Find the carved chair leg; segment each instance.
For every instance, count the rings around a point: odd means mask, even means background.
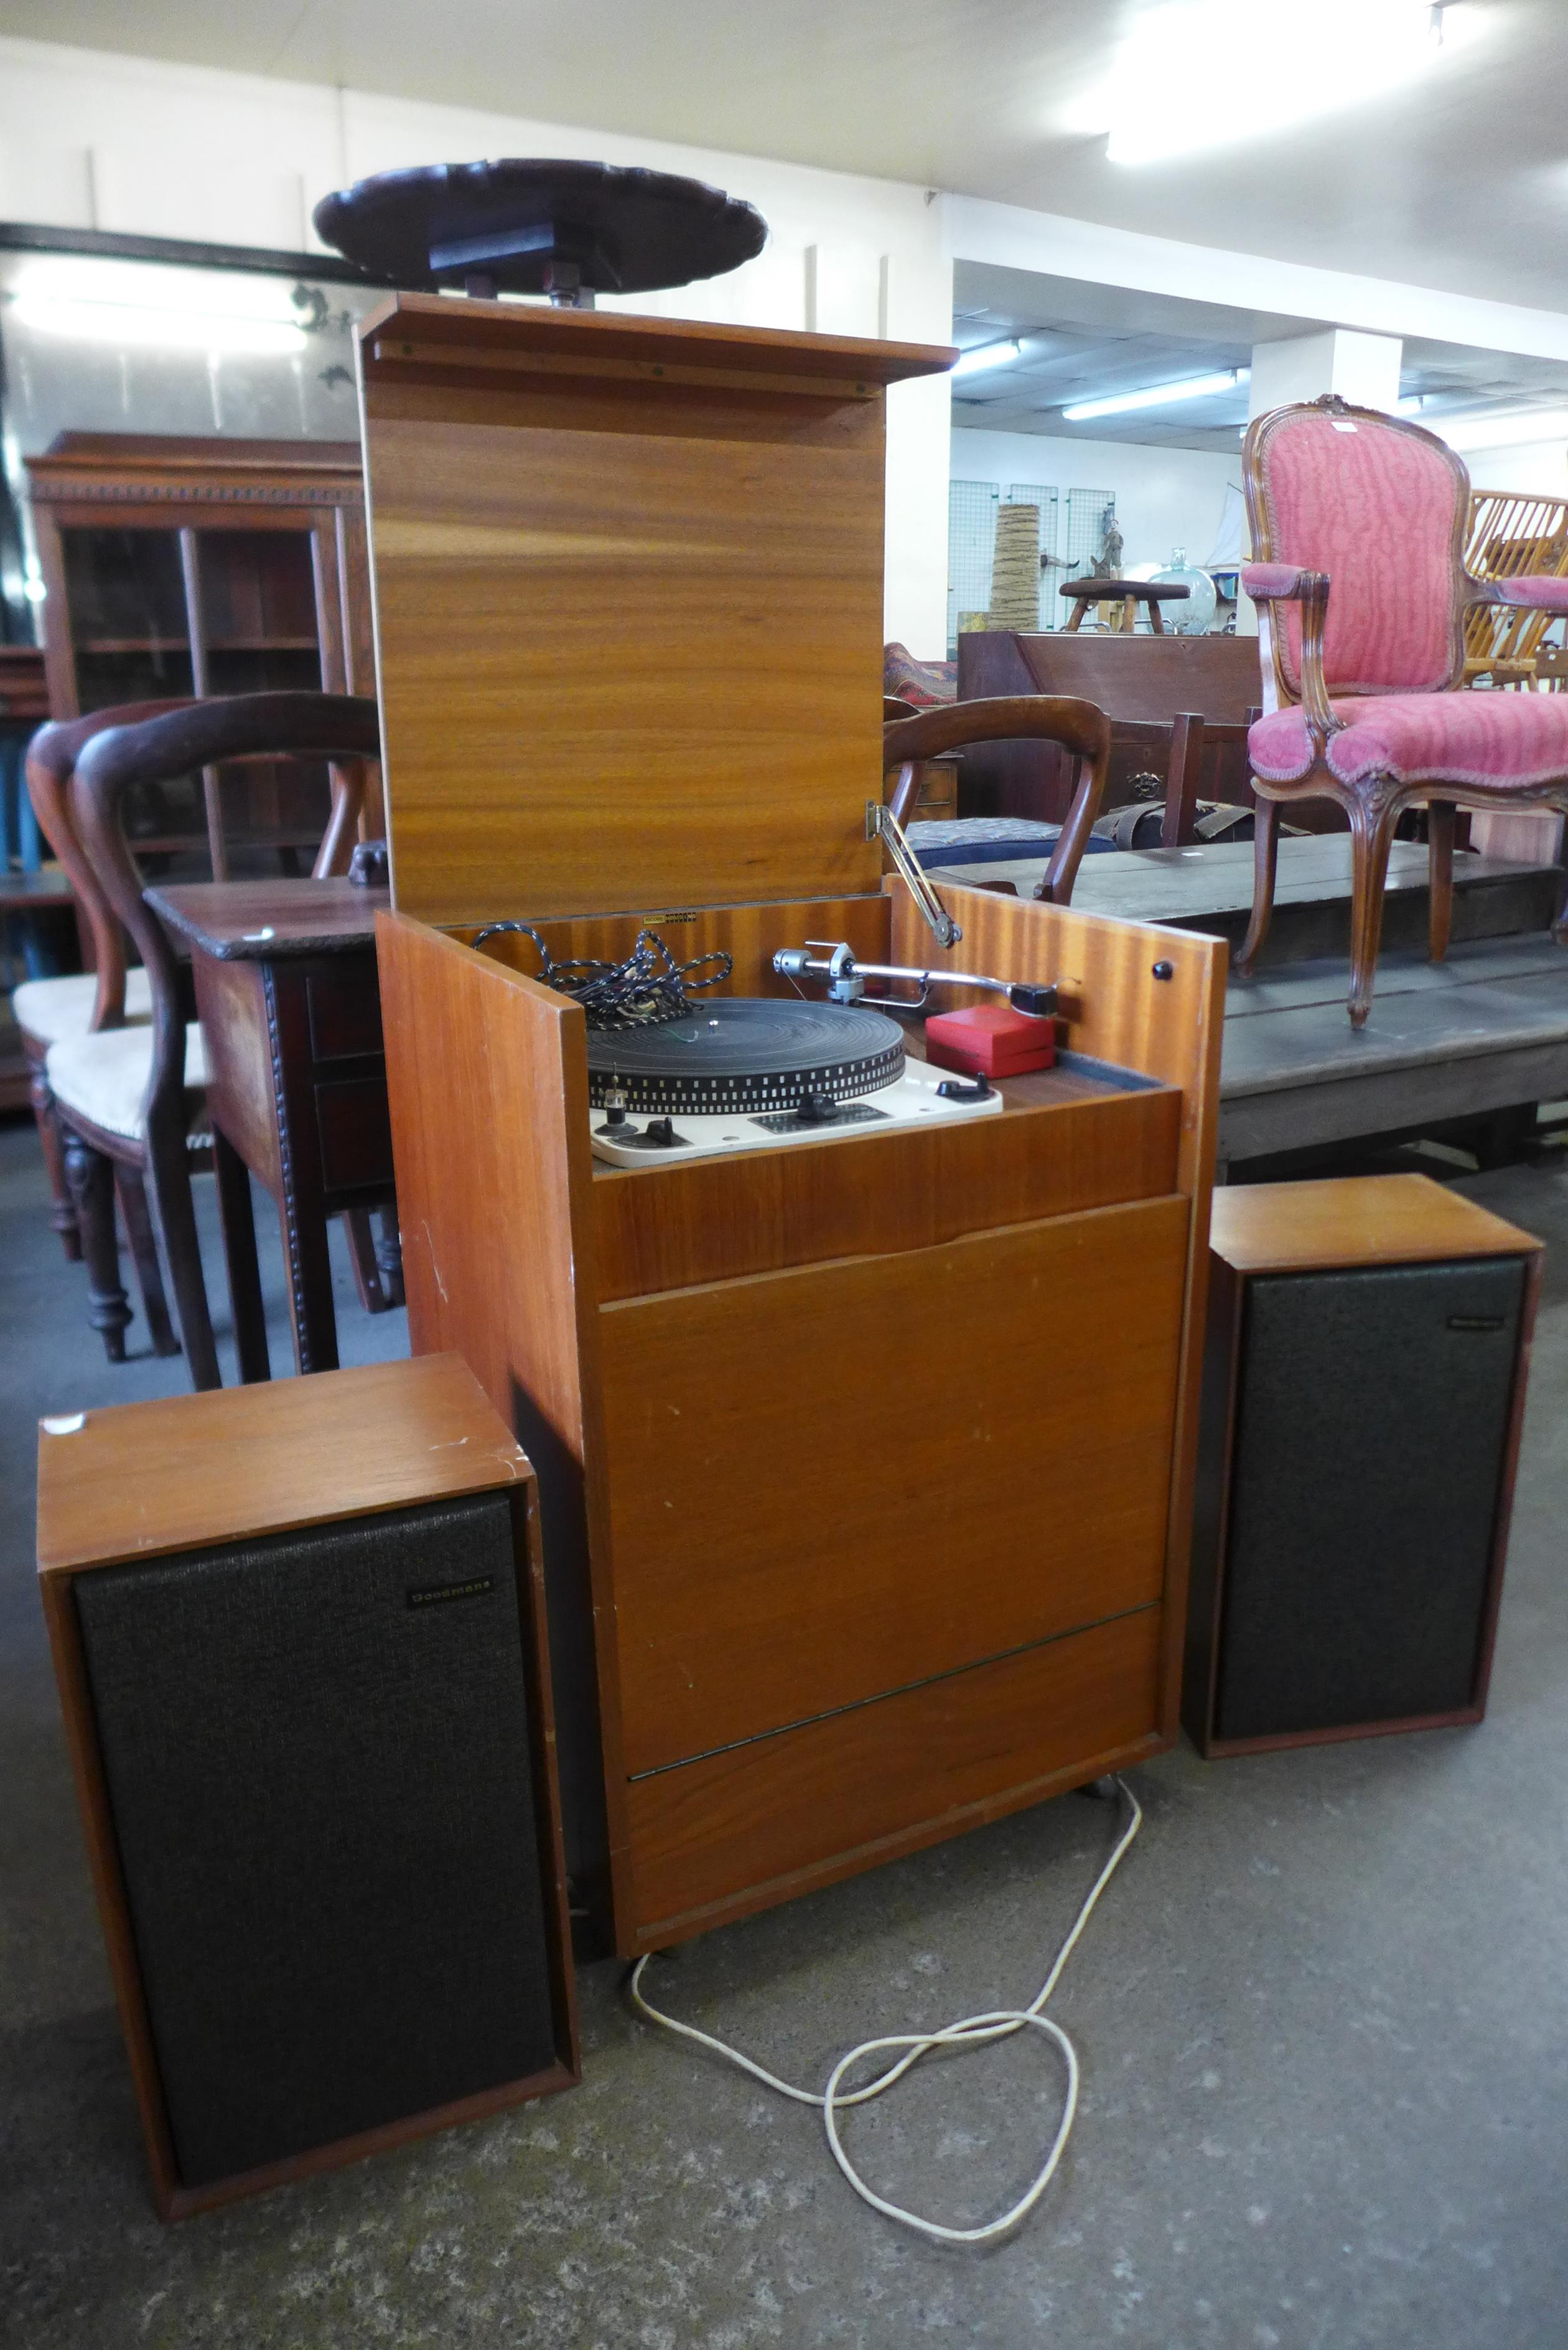
[[[1248,931],[1234,968],[1240,976],[1250,977],[1270,928],[1275,887],[1279,813],[1279,802],[1257,795],[1254,825],[1254,884],[1252,906]]]
[[[343,1211],[342,1220],[353,1274],[360,1305],[367,1313],[377,1315],[387,1311],[389,1302],[381,1282],[369,1210],[361,1208]]]
[[[182,1350],[169,1316],[157,1244],[140,1173],[133,1168],[117,1165],[114,1170],[114,1183],[126,1235],[136,1271],[153,1351],[161,1357],[175,1355]]]
[[[406,1302],[398,1213],[395,1203],[377,1211],[376,1259],[381,1278],[381,1287],[389,1307],[402,1307]]]
[[[51,1191],[50,1227],[59,1235],[67,1262],[79,1262],[83,1253],[77,1215],[67,1178],[59,1131],[54,1114],[53,1099],[43,1071],[35,1067],[30,1077],[30,1099],[38,1133],[41,1150]]]
[[[88,1271],[90,1325],[101,1334],[108,1359],[113,1364],[125,1361],[124,1332],[133,1315],[120,1281],[119,1250],[114,1214],[114,1187],[110,1161],[67,1126],[61,1137],[66,1175],[69,1184]]]
[[[1451,931],[1456,803],[1432,800],[1428,805],[1429,881],[1429,952],[1431,961],[1438,963],[1446,958]]]
[[[166,1135],[149,1134],[147,1166],[151,1183],[153,1202],[171,1274],[192,1383],[197,1390],[219,1388],[222,1384],[202,1273],[184,1133],[177,1128]]]
[[[1397,812],[1389,797],[1380,793],[1354,804],[1351,813],[1354,863],[1351,953],[1351,984],[1346,1008],[1353,1027],[1365,1025],[1369,1012],[1380,941],[1386,879]]]

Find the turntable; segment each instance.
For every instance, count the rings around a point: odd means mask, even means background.
[[[590,1102],[604,1114],[593,1126],[593,1151],[606,1160],[630,1167],[667,1153],[708,1154],[842,1139],[872,1128],[997,1113],[1002,1102],[995,1088],[909,1059],[898,1022],[875,1010],[765,999],[728,998],[695,1009],[677,1021],[618,1034],[590,1031],[587,1048]]]
[[[1221,941],[941,883],[941,930],[907,875],[885,877],[881,716],[886,387],[948,366],[946,351],[633,315],[402,295],[362,324],[362,391],[393,907],[379,922],[379,984],[412,1347],[462,1352],[537,1462],[569,1865],[587,1929],[628,1954],[662,1947],[1153,1754],[1175,1736],[1225,951]],[[850,1002],[851,980],[928,964],[932,1007],[957,1014],[992,1003],[984,974],[1055,1024],[1056,1066],[975,1082],[925,1062],[924,991],[893,978]],[[544,978],[540,950],[587,982],[628,962],[645,931],[665,941],[689,999],[618,1029]],[[1102,761],[1109,728],[1083,702],[1041,702],[1041,730]]]

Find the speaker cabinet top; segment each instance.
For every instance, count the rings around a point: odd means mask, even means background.
[[[867,836],[866,804],[881,798],[884,400],[888,384],[947,369],[950,349],[403,294],[361,325],[361,371],[393,905],[434,924],[815,899],[877,891],[881,854]]]
[[[1544,1243],[1422,1174],[1401,1174],[1218,1188],[1211,1198],[1210,1242],[1211,1252],[1241,1274],[1316,1271],[1532,1253]]]
[[[421,1502],[505,1487],[529,1477],[529,1462],[459,1356],[447,1354],[291,1380],[216,1390],[76,1414],[40,1422],[37,1538],[38,1572],[44,1576],[417,1505]]]

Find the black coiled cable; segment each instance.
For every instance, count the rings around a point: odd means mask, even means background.
[[[690,1010],[689,993],[720,985],[733,971],[732,956],[718,949],[679,966],[662,938],[649,930],[639,931],[631,953],[618,964],[591,960],[556,962],[537,929],[524,921],[508,920],[486,926],[472,941],[475,949],[502,932],[523,934],[532,941],[540,955],[539,983],[571,997],[584,1008],[590,1029],[622,1030],[670,1022]]]

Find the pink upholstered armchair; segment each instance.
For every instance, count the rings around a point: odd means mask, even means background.
[[[1260,606],[1263,715],[1249,731],[1257,802],[1253,912],[1238,968],[1249,972],[1266,936],[1272,903],[1280,803],[1326,795],[1346,807],[1355,846],[1349,1017],[1359,1027],[1370,1010],[1390,842],[1400,808],[1416,800],[1429,807],[1431,955],[1441,961],[1450,932],[1455,809],[1534,804],[1568,811],[1568,696],[1458,689],[1464,673],[1464,618],[1473,602],[1502,602],[1568,614],[1568,578],[1520,577],[1482,583],[1466,573],[1461,557],[1470,491],[1465,465],[1438,438],[1416,425],[1329,397],[1275,410],[1251,423],[1242,450],[1246,496],[1256,560],[1242,568],[1241,583]],[[1562,916],[1553,935],[1568,943]]]

